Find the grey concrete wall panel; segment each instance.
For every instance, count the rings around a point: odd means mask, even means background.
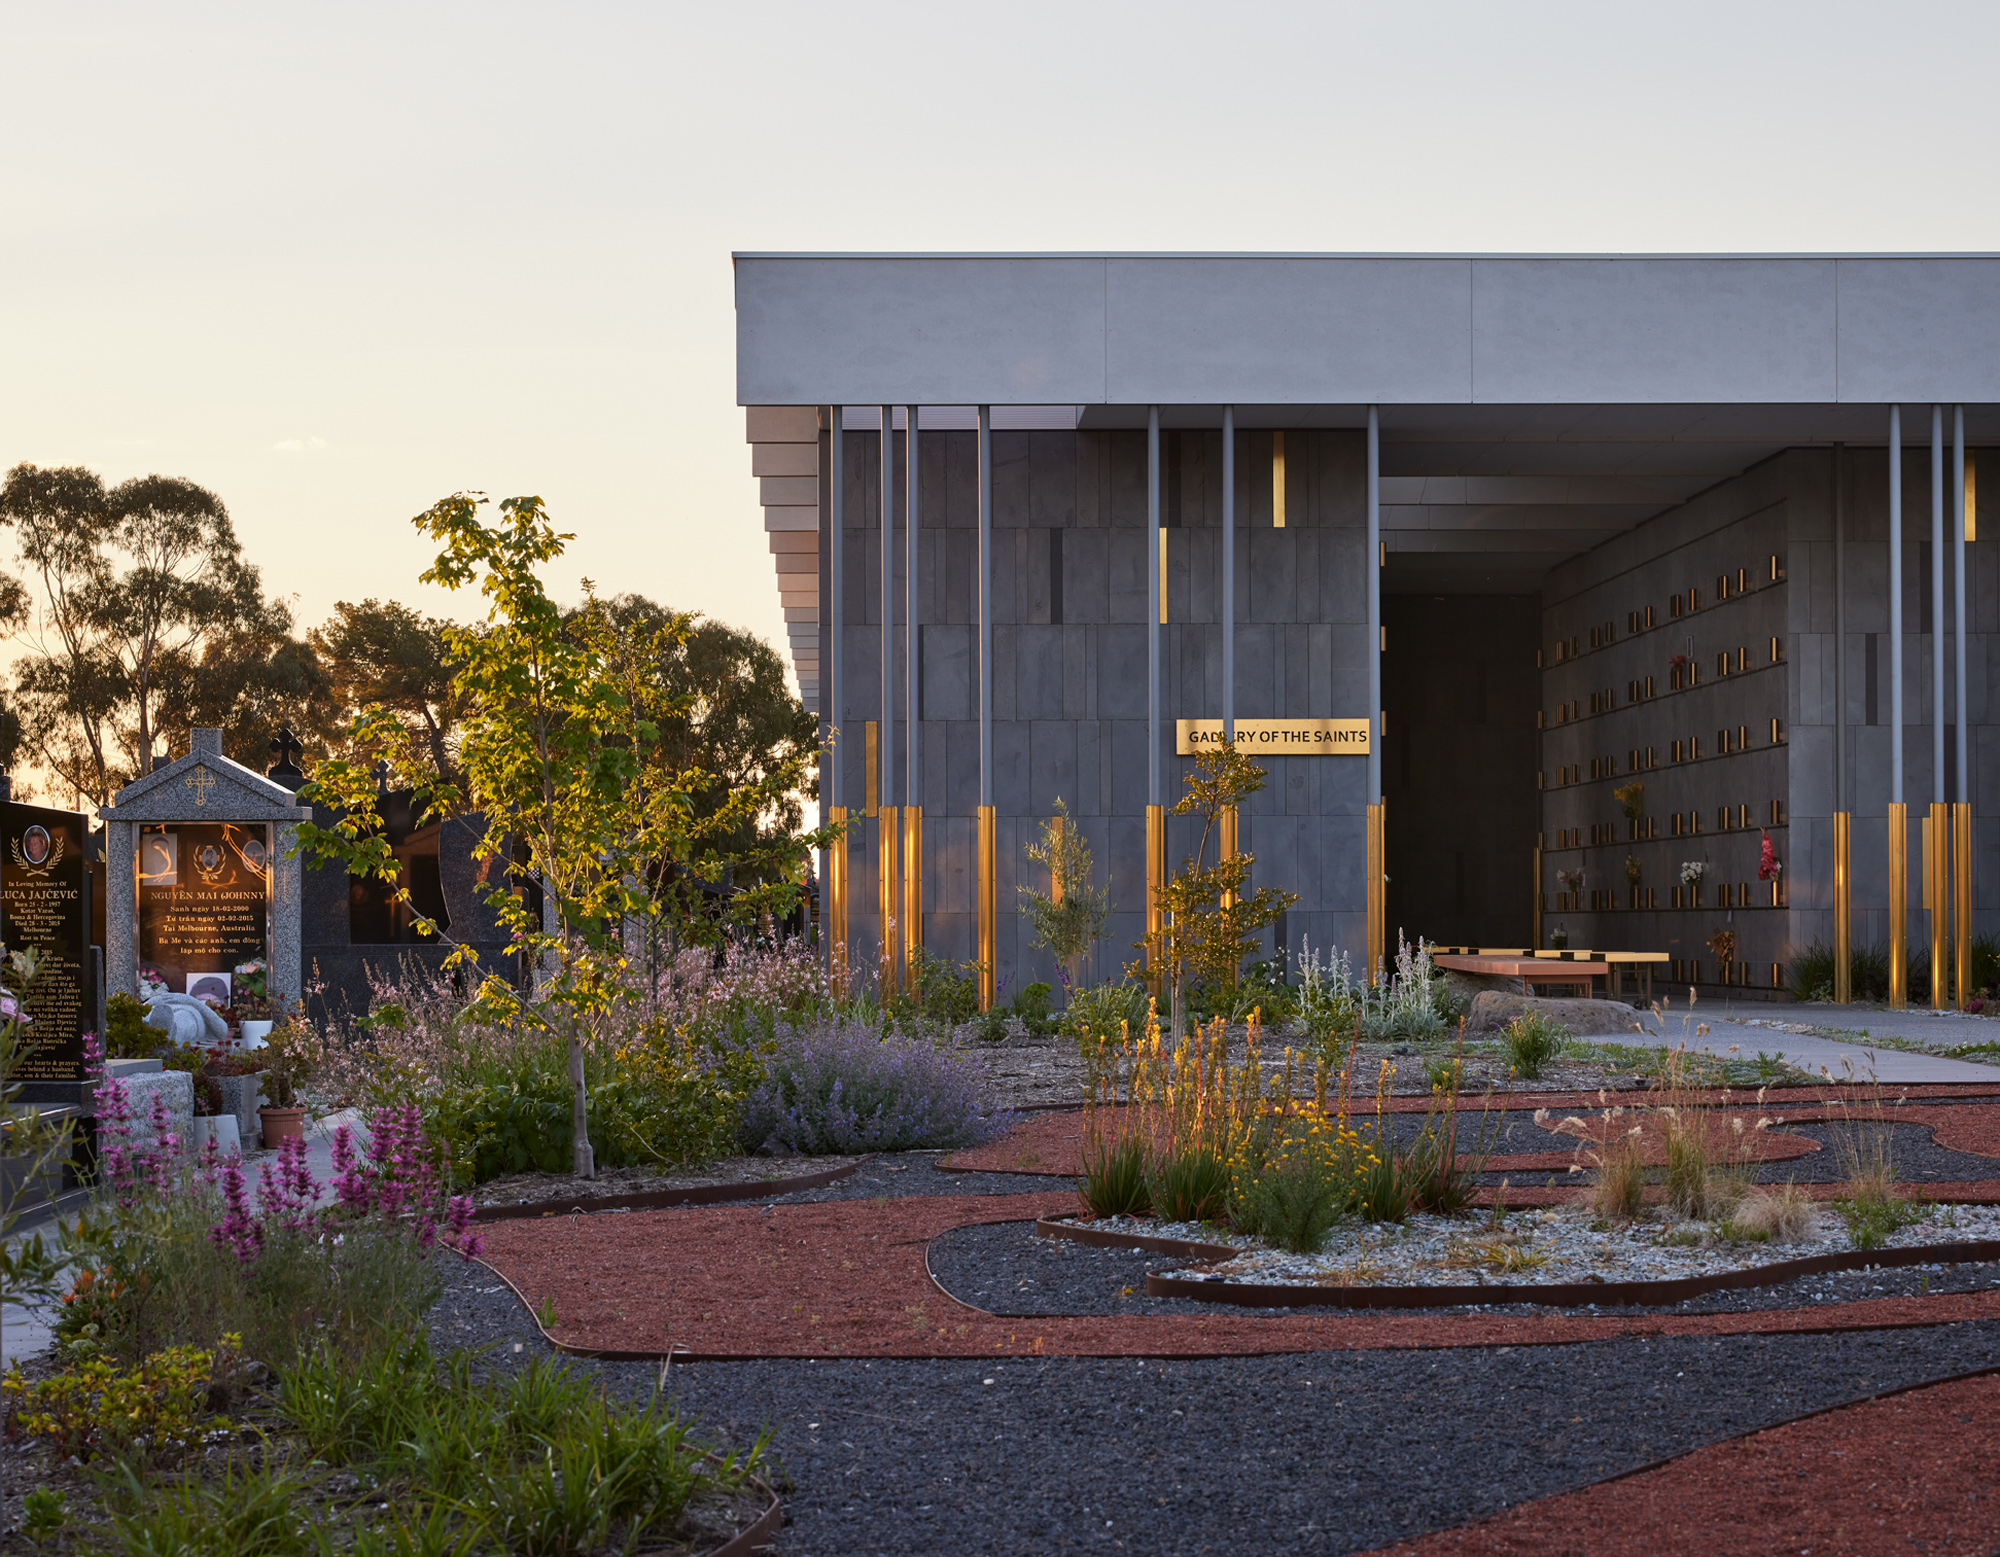
[[[1528,404],[1829,401],[1836,398],[1834,263],[1830,260],[1560,259],[1480,260],[1472,272],[1472,398],[1481,402]]]
[[[1108,259],[1104,274],[1106,399],[1112,403],[1261,404],[1462,401],[1469,397],[1470,263],[1463,259],[1400,260],[1221,257]]]
[[[1095,402],[1105,399],[1103,260],[986,257],[907,259],[738,258],[736,272],[738,403],[762,405],[841,403],[1028,404]],[[959,392],[969,383],[983,386],[971,397]]]
[[[1988,257],[1934,258],[1847,258],[1838,261],[1839,353],[1838,398],[1849,401],[1930,403],[2000,400],[2000,260]]]

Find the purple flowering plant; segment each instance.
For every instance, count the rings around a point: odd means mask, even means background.
[[[892,1032],[884,1034],[856,1019],[832,1016],[779,1027],[764,1081],[743,1105],[738,1137],[745,1150],[826,1154],[969,1147],[997,1139],[1014,1122],[1011,1113],[986,1108],[984,1060],[961,1048]]]

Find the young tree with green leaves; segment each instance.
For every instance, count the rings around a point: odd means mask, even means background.
[[[489,604],[483,622],[446,630],[453,693],[463,707],[457,755],[465,788],[441,781],[409,720],[378,702],[355,716],[347,754],[321,762],[301,797],[329,805],[340,818],[333,827],[300,826],[301,847],[387,884],[423,930],[453,946],[444,966],[476,968],[477,955],[424,915],[403,885],[376,806],[375,755],[415,781],[417,807],[430,816],[471,809],[486,819],[475,857],[500,866],[485,893],[503,928],[536,973],[532,992],[488,969],[472,995],[475,1020],[533,1022],[566,1043],[572,1092],[572,1160],[576,1174],[593,1175],[584,1074],[584,1037],[610,1011],[627,973],[622,931],[663,911],[647,880],[666,861],[718,875],[726,862],[704,850],[691,831],[692,795],[705,778],[699,769],[668,774],[649,761],[660,728],[635,712],[632,646],[586,583],[583,609],[567,613],[548,596],[536,571],[561,553],[569,536],[554,531],[539,497],[508,498],[499,504],[500,524],[481,523],[482,494],[461,493],[436,504],[413,522],[443,548],[421,580],[455,590],[476,585]],[[685,630],[677,620],[658,629],[639,648],[658,653],[657,636]],[[538,915],[530,906],[529,884],[538,887],[547,907]]]
[[[1245,959],[1259,950],[1258,933],[1298,900],[1296,895],[1270,886],[1247,892],[1255,856],[1244,852],[1228,858],[1221,854],[1222,815],[1264,787],[1265,773],[1229,741],[1199,752],[1186,779],[1187,793],[1170,809],[1173,815],[1202,817],[1203,829],[1197,850],[1162,891],[1163,927],[1136,945],[1148,955],[1128,971],[1143,977],[1147,962],[1163,970],[1171,986],[1174,1034],[1184,1031],[1185,989],[1189,980],[1217,990],[1235,983]],[[1211,844],[1217,852],[1213,863],[1208,863]]]
[[[1020,911],[1030,920],[1034,946],[1050,949],[1056,959],[1067,992],[1080,980],[1082,962],[1103,934],[1112,907],[1106,891],[1095,884],[1093,854],[1080,831],[1072,824],[1065,802],[1059,796],[1055,802],[1056,815],[1042,826],[1040,837],[1027,848],[1028,859],[1048,869],[1051,890],[1045,895],[1025,885],[1018,888]]]

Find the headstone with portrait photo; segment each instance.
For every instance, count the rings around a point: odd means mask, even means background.
[[[75,1103],[83,1076],[83,1035],[95,1026],[97,1006],[89,945],[90,893],[86,862],[87,820],[82,814],[9,801],[0,802],[0,932],[7,952],[32,952],[36,959],[36,977],[24,987],[11,969],[0,971],[1,1001],[18,1001],[29,1047],[19,1073],[24,1102]]]

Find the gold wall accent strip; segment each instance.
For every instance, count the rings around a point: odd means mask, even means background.
[[[1279,429],[1273,433],[1272,489],[1273,528],[1286,528],[1286,494],[1285,487],[1286,467],[1285,432]]]
[[[1834,816],[1834,957],[1834,1001],[1841,1004],[1852,1003],[1851,977],[1851,813],[1838,811]]]
[[[996,864],[996,809],[989,804],[977,807],[978,847],[978,949],[980,1007],[982,1011],[990,1010],[994,1004],[996,983]]]
[[[1059,852],[1064,836],[1066,823],[1064,816],[1059,815],[1051,818],[1049,826],[1051,841]],[[1051,888],[1050,895],[1052,904],[1059,907],[1063,900],[1063,888],[1060,876],[1052,865],[1050,871]]]
[[[1367,899],[1367,983],[1372,988],[1375,984],[1386,953],[1385,938],[1386,897],[1385,888],[1385,804],[1378,803],[1367,806]]]
[[[1220,840],[1220,858],[1225,861],[1235,860],[1238,855],[1238,809],[1234,806],[1224,806],[1219,815]],[[1225,908],[1234,906],[1237,900],[1235,893],[1224,893],[1220,905]]]
[[[1159,566],[1158,570],[1159,584],[1158,617],[1160,624],[1165,625],[1168,621],[1168,557],[1167,530],[1163,525],[1158,531]]]
[[[1975,451],[1967,448],[1965,456],[1964,499],[1964,538],[1967,543],[1976,542],[1976,500]]]
[[[1955,1007],[1964,1010],[1971,973],[1972,875],[1972,807],[1967,801],[1952,804],[1954,907],[1953,925],[1955,958]]]
[[[879,807],[878,725],[876,721],[866,721],[865,726],[865,813],[872,816]]]
[[[1149,804],[1146,808],[1145,863],[1146,875],[1146,932],[1149,942],[1147,963],[1151,983],[1156,995],[1162,994],[1163,959],[1156,939],[1164,929],[1163,893],[1167,884],[1165,807],[1158,804]]]
[[[1904,1009],[1907,1005],[1907,804],[1893,801],[1888,807],[1887,864],[1890,1009]]]
[[[878,872],[879,971],[880,989],[885,996],[901,987],[901,934],[899,928],[901,901],[899,886],[898,858],[901,846],[899,807],[884,805],[876,809]]]
[[[824,888],[826,900],[824,932],[828,946],[829,976],[836,994],[845,994],[847,966],[848,900],[848,852],[852,842],[843,830],[828,846]],[[830,827],[844,828],[848,815],[847,807],[835,805],[827,808],[827,820]]]
[[[902,917],[904,956],[908,986],[914,994],[918,949],[923,946],[923,819],[921,806],[910,805],[902,808],[903,855],[902,870],[903,908]]]
[[[1942,802],[1933,802],[1925,821],[1926,879],[1925,883],[1931,960],[1931,1007],[1940,1011],[1946,1005],[1948,908],[1950,895],[1949,834],[1949,806]]]

